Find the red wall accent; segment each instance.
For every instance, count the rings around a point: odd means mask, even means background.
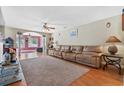
[[[41,47],[41,41],[42,43],[41,39],[42,40],[41,38],[43,37],[39,36],[30,36],[33,38],[37,38],[38,39],[38,47],[30,47],[28,45],[28,41],[29,37],[28,39],[29,35],[24,35],[23,37],[25,40],[25,48],[20,49],[23,50],[33,50],[38,48],[39,47]]]

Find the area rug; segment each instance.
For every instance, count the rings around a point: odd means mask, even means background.
[[[75,80],[89,71],[89,69],[82,66],[83,65],[75,64],[75,63],[63,60],[49,56],[44,56],[36,58],[35,58],[24,60],[21,61],[21,63],[23,71],[27,84],[27,85],[32,86],[66,86],[70,84]]]

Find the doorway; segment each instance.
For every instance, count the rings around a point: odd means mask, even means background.
[[[43,43],[41,42],[43,42],[42,37],[42,35],[38,33],[34,32],[24,32],[26,33],[22,33],[22,35],[18,36],[20,35],[17,35],[17,39],[16,43],[18,50],[18,54],[20,59],[25,59],[37,57],[37,50],[38,48],[42,48],[43,47]]]

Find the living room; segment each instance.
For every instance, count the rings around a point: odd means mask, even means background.
[[[123,86],[124,59],[124,7],[120,6],[69,6],[10,6],[1,6],[0,9],[0,45],[0,61],[3,62],[0,67],[2,72],[1,77],[0,85],[19,86],[109,86]],[[12,61],[14,65],[14,69],[17,73],[18,69],[19,71],[16,79],[6,80],[6,70]],[[6,64],[7,60],[6,57],[9,53],[12,57],[10,58],[11,62]],[[19,62],[17,63],[15,62],[15,58]]]

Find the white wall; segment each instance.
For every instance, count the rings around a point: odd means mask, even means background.
[[[0,9],[0,26],[4,26],[5,22],[3,16],[1,9],[1,6]]]
[[[0,26],[0,32],[4,37],[4,26]]]
[[[58,31],[55,33],[54,34],[55,41],[58,41],[60,45],[95,45],[104,44],[108,37],[111,35],[117,36],[120,40],[124,42],[124,32],[122,32],[121,27],[122,29],[121,24],[121,15],[117,15],[119,16],[116,16],[102,20],[97,21],[92,23],[83,25],[78,27],[78,37],[76,38],[71,38],[69,34],[73,29],[68,30]],[[110,29],[106,28],[106,23],[109,22],[111,23],[111,27],[109,28]]]
[[[5,25],[4,19],[2,14],[1,7],[0,8],[0,33],[4,34],[4,23]]]

